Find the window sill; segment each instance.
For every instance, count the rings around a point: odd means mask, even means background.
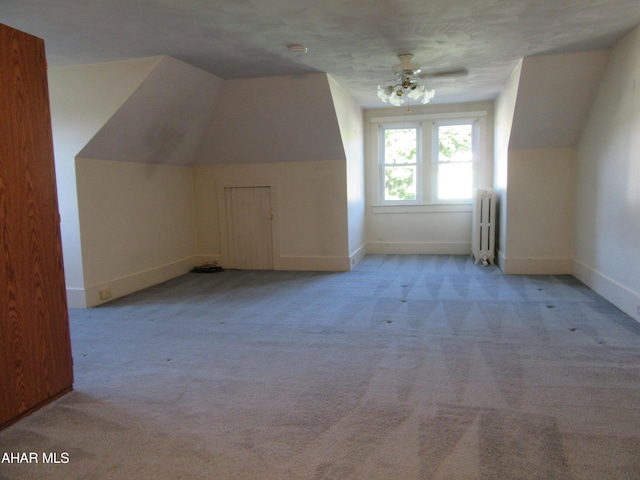
[[[410,213],[466,213],[472,211],[472,203],[457,203],[455,204],[381,204],[371,205],[371,214],[387,214]]]

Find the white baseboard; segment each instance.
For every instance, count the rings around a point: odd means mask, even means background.
[[[362,245],[354,252],[350,255],[350,267],[351,269],[355,267],[358,263],[363,260],[367,253],[367,247],[366,245]]]
[[[573,273],[576,278],[631,317],[640,322],[640,314],[638,310],[640,307],[640,293],[636,292],[606,275],[583,263],[577,260],[573,260]]]
[[[422,254],[445,255],[471,255],[471,242],[369,242],[367,245],[367,253],[372,254]]]
[[[505,274],[524,275],[562,275],[566,274],[571,275],[573,271],[572,259],[564,258],[506,258],[500,251],[498,254],[498,264]]]
[[[504,273],[505,257],[504,253],[500,250],[498,249],[496,257],[496,260],[497,264]]]
[[[84,288],[73,288],[67,287],[66,290],[68,308],[87,308],[86,299],[86,293]]]
[[[282,255],[273,261],[276,270],[301,271],[350,271],[351,267],[351,260],[349,257],[327,256],[292,256]]]
[[[106,281],[99,284],[90,286],[85,289],[86,295],[86,307],[93,307],[111,301],[115,299],[157,284],[179,276],[189,272],[194,266],[198,264],[198,256],[193,256],[154,268]],[[108,297],[104,293],[108,291]],[[101,298],[101,291],[103,294]]]

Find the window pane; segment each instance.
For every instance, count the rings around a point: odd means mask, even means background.
[[[394,129],[384,129],[384,164],[391,164],[416,163],[417,155],[417,128]]]
[[[443,163],[439,164],[438,173],[438,200],[454,200],[471,199],[472,195],[472,163],[452,163]]]
[[[390,166],[385,168],[385,190],[384,192],[385,200],[414,200],[417,198],[416,191],[416,166]]]
[[[467,200],[472,198],[474,149],[473,142],[473,123],[452,125],[438,125],[437,132],[438,157],[437,200]]]
[[[469,162],[473,160],[472,137],[472,124],[467,124],[463,125],[456,125],[438,126],[439,157],[438,162]]]

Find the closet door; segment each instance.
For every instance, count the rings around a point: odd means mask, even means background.
[[[73,380],[72,365],[58,213],[44,45],[42,40],[0,24],[0,403],[0,429],[72,389]]]
[[[269,186],[259,186],[257,187],[243,187],[225,188],[226,227],[229,268],[264,270],[273,270],[273,261],[272,222],[273,217],[271,209],[271,190]]]

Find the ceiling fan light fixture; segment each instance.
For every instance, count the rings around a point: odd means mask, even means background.
[[[435,90],[427,90],[425,85],[418,82],[417,74],[421,71],[419,65],[411,61],[413,56],[412,54],[403,54],[398,56],[401,62],[391,68],[398,78],[398,83],[390,85],[378,85],[378,96],[383,102],[398,106],[402,105],[406,99],[419,101],[423,104],[427,104],[432,99],[435,94]]]
[[[389,103],[395,106],[400,106],[404,103],[404,99],[401,90],[400,93],[396,92],[396,94],[392,94],[388,99]]]
[[[420,65],[412,62],[413,54],[407,54],[402,54],[398,56],[400,63],[393,66],[392,70],[397,76],[405,72],[412,72],[413,76],[419,74],[421,70]]]
[[[393,95],[393,86],[378,86],[378,96],[382,101],[387,102],[388,102],[389,96]]]
[[[433,98],[435,94],[435,90],[428,90],[424,84],[415,84],[408,94],[408,97],[415,100],[420,100],[422,104],[426,104]],[[419,98],[422,97],[422,99]]]

